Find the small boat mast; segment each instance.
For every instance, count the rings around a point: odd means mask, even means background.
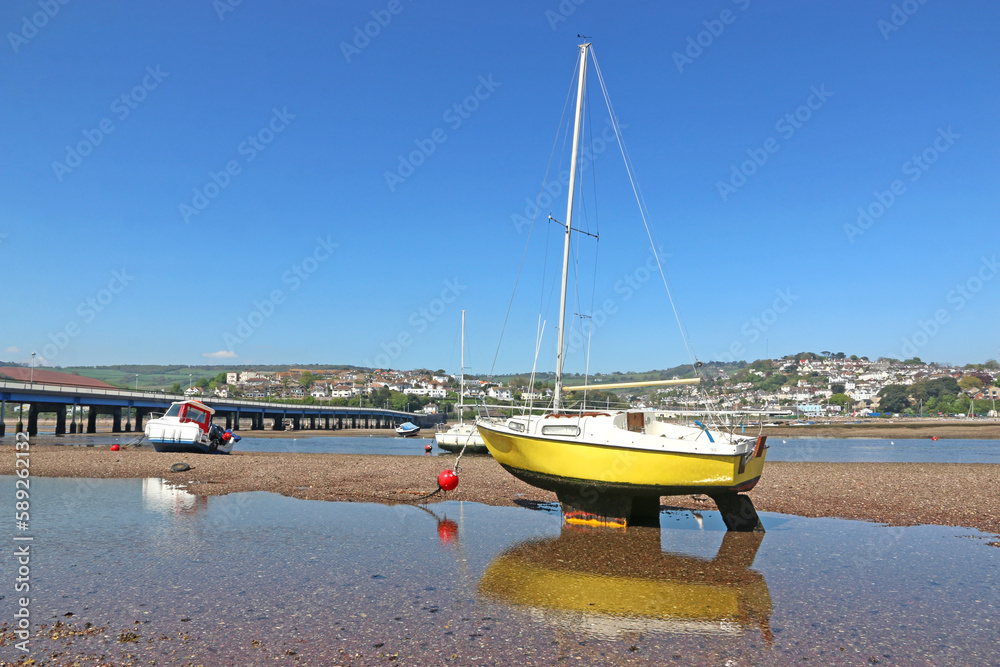
[[[563,406],[563,365],[568,273],[571,244],[571,235],[578,153],[582,115],[582,108],[586,77],[587,58],[591,43],[579,44],[580,54],[579,75],[572,149],[567,201],[567,210],[564,224],[565,228],[558,334],[555,385],[553,401],[553,411],[560,412]]]

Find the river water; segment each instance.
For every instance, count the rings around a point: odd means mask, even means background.
[[[996,641],[1000,634],[1000,549],[989,544],[997,539],[974,530],[931,526],[892,528],[863,522],[762,513],[765,535],[727,533],[717,512],[663,512],[660,529],[638,528],[621,533],[564,528],[556,505],[503,508],[451,501],[423,506],[305,501],[262,492],[205,497],[154,479],[99,480],[32,478],[31,545],[31,657],[39,662],[59,652],[58,662],[87,654],[108,664],[318,664],[724,664],[998,664]],[[0,618],[9,624],[16,610],[10,584],[0,600]],[[9,641],[0,650],[2,660],[24,657]],[[13,558],[4,555],[3,577],[14,579]],[[13,477],[0,478],[4,497],[12,497]]]
[[[768,461],[870,462],[949,463],[1000,463],[1000,440],[942,439],[934,441],[928,439],[785,439],[772,436],[767,440],[769,447]],[[250,431],[235,447],[236,451],[409,455],[425,455],[425,446],[431,443],[433,454],[441,453],[434,443],[433,437],[402,438],[396,437],[332,437],[326,436],[306,437],[254,438]],[[89,445],[104,447],[134,439],[137,434],[97,435],[38,436],[31,441],[36,444]]]

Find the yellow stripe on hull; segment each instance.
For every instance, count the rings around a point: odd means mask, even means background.
[[[707,492],[714,490],[732,490],[736,487],[750,486],[761,475],[765,458],[764,453],[747,461],[742,474],[739,470],[741,456],[730,456],[642,450],[526,436],[479,428],[489,450],[496,460],[510,470],[563,480],[624,487],[657,487],[667,489],[684,489],[674,493]]]

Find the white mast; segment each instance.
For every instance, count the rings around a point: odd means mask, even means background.
[[[465,327],[465,309],[462,309],[462,315],[461,338],[461,349],[460,358],[461,362],[460,373],[460,392],[458,404],[459,414],[459,423],[464,424],[464,349]]]
[[[558,332],[555,388],[552,408],[557,412],[562,409],[562,386],[566,303],[569,261],[571,247],[570,242],[575,190],[575,183],[585,81],[587,58],[590,43],[579,44],[580,56],[579,77],[575,116],[575,120],[568,191],[567,211],[565,221],[564,247]]]

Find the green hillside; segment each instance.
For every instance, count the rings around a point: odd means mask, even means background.
[[[138,389],[143,390],[165,390],[176,383],[186,388],[189,382],[196,383],[201,379],[210,379],[220,373],[247,370],[255,370],[269,372],[283,372],[293,368],[299,368],[312,370],[325,369],[347,370],[355,367],[342,365],[326,365],[306,364],[304,365],[256,365],[252,366],[212,365],[185,366],[181,365],[125,365],[57,368],[59,371],[97,379],[122,388],[135,388],[138,374]]]

